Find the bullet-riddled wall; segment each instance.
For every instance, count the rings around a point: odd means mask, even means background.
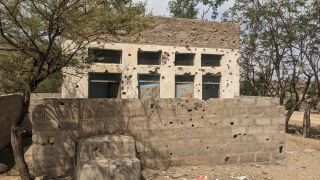
[[[239,95],[239,68],[237,61],[239,54],[239,28],[238,24],[196,20],[171,18],[159,17],[155,17],[153,28],[143,32],[136,37],[119,39],[109,38],[102,39],[90,44],[86,50],[89,55],[91,50],[108,51],[106,56],[111,56],[120,60],[102,62],[98,60],[91,65],[79,76],[74,76],[69,73],[65,74],[65,80],[62,89],[62,97],[73,98],[85,98],[90,97],[90,93],[100,93],[92,90],[99,88],[111,88],[103,85],[99,86],[99,83],[106,83],[109,81],[90,79],[90,74],[95,75],[108,76],[108,74],[117,74],[119,83],[119,87],[113,88],[113,97],[125,99],[128,98],[139,98],[148,93],[148,88],[157,88],[157,92],[144,96],[149,97],[153,96],[163,98],[188,97],[203,99],[209,99],[211,91],[217,93],[210,97],[228,98],[232,98]],[[151,57],[144,60],[140,57],[144,52],[150,55],[151,52]],[[155,84],[147,83],[149,77],[156,77]],[[179,77],[188,77],[182,84],[178,84]],[[158,62],[147,62],[156,54]],[[144,75],[152,75],[147,77],[146,82],[143,81]],[[183,95],[184,92],[179,92],[181,90],[192,95]],[[109,53],[119,53],[117,57]],[[183,84],[188,82],[190,86]],[[206,82],[208,78],[210,82]],[[184,89],[187,86],[188,90]]]

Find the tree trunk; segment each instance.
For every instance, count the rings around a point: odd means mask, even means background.
[[[304,112],[303,125],[303,137],[306,138],[310,137],[310,132],[311,128],[310,121],[310,111],[311,105],[309,104],[307,104]]]
[[[289,126],[289,121],[293,113],[295,108],[297,107],[295,105],[292,109],[288,110],[285,116],[285,132],[288,133],[289,133],[289,128],[288,130]]]
[[[24,154],[22,137],[25,130],[14,123],[13,122],[11,129],[11,142],[14,154],[15,162],[16,166],[22,180],[31,180],[29,170],[24,158]]]
[[[30,96],[31,96],[30,92],[30,88],[27,87],[24,94],[23,93],[23,98],[20,112],[18,117],[16,118],[11,127],[11,143],[14,155],[15,161],[15,165],[17,169],[18,170],[22,180],[29,180],[31,179],[28,167],[25,161],[24,157],[23,142],[22,137],[25,132],[25,128],[22,127],[22,123],[28,113],[28,111],[30,103]]]

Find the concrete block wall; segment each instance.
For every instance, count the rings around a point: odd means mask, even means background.
[[[103,134],[117,134],[133,136],[136,142],[137,157],[141,160],[142,168],[163,169],[172,166],[199,165],[217,165],[231,163],[256,163],[261,162],[265,163],[284,164],[285,157],[284,107],[278,105],[279,99],[255,97],[243,97],[228,99],[212,99],[205,101],[194,99],[150,99],[146,100],[132,99],[45,99],[43,104],[36,107],[33,113],[33,138],[34,146],[33,153],[35,174],[40,175],[58,175],[73,174],[75,166],[77,141],[85,137]]]
[[[12,94],[8,95],[1,95],[0,98],[0,110],[1,108],[0,115],[0,151],[8,145],[10,144],[11,130],[11,126],[16,117],[18,116],[21,108],[22,96],[21,94]]]

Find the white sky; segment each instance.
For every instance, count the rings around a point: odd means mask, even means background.
[[[169,16],[169,11],[167,10],[168,2],[170,0],[147,0],[147,10],[150,11],[148,12],[152,11],[153,15],[162,16]],[[220,21],[222,13],[225,11],[234,4],[234,0],[228,0],[228,2],[224,3],[224,5],[218,8],[219,15],[218,16],[216,19],[216,21]],[[211,14],[211,12],[208,12],[205,18],[206,19],[210,20]],[[201,12],[204,10],[206,10],[205,6],[199,6],[200,12]],[[138,2],[140,1],[145,2],[146,0],[133,0],[133,2]]]

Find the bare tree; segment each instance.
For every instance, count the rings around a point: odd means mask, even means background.
[[[133,4],[130,0],[126,1],[118,0],[92,0],[89,4],[87,0],[31,0],[27,1],[21,0],[1,0],[0,5],[0,75],[1,81],[6,83],[6,92],[23,92],[23,98],[21,112],[12,125],[11,132],[11,141],[15,157],[16,165],[22,179],[30,179],[30,174],[23,155],[22,135],[24,131],[22,123],[28,112],[31,91],[33,93],[39,84],[52,74],[60,71],[65,67],[74,67],[80,69],[84,67],[85,60],[84,50],[87,44],[106,35],[122,36],[131,35],[138,32],[147,27],[148,16],[145,16],[145,5],[141,3]],[[69,42],[61,46],[62,42]]]

